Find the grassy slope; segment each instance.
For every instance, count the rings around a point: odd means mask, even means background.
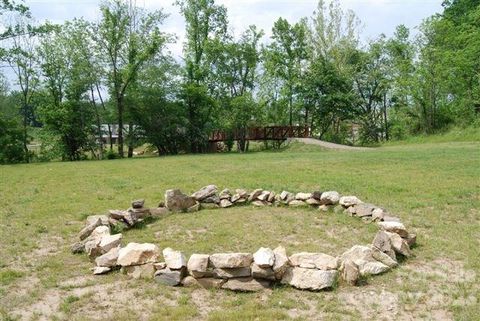
[[[82,319],[86,310],[95,309],[95,298],[90,294],[83,295],[61,286],[67,280],[88,274],[90,265],[84,256],[71,256],[68,248],[87,215],[106,212],[109,208],[127,208],[131,199],[145,198],[149,207],[162,200],[165,189],[176,187],[190,193],[204,185],[213,183],[220,187],[301,191],[333,189],[385,207],[402,218],[405,224],[418,234],[419,245],[415,251],[416,257],[397,270],[368,281],[367,291],[389,291],[397,301],[395,314],[427,318],[440,313],[459,319],[473,319],[480,314],[480,292],[474,275],[480,273],[480,259],[478,254],[480,214],[480,145],[477,141],[452,143],[431,143],[391,146],[364,152],[323,151],[313,148],[292,147],[283,152],[187,156],[74,163],[51,163],[0,167],[0,244],[0,319],[32,305],[48,293],[61,289],[60,309],[52,312],[60,318]],[[171,215],[144,228],[130,231],[125,235],[126,241],[156,242],[160,247],[170,246],[191,253],[235,250],[254,251],[260,246],[285,245],[289,253],[301,250],[340,254],[352,245],[369,243],[376,229],[340,214],[323,213],[313,210],[270,209],[256,210],[247,207],[219,211],[213,210],[192,214]],[[340,288],[333,292],[309,293],[280,288],[266,297],[260,295],[207,292],[203,303],[198,305],[192,290],[163,288],[151,283],[138,281],[127,286],[137,288],[136,297],[174,303],[156,306],[145,315],[127,306],[115,310],[110,317],[115,320],[141,317],[154,320],[192,318],[218,320],[312,318],[341,319],[362,317],[376,319],[377,313],[392,314],[378,302],[360,302],[363,308],[345,302],[349,292],[362,294],[363,288],[349,289]],[[116,282],[129,282],[123,275],[114,274],[92,281],[107,285]],[[25,280],[33,280],[39,285],[16,291]],[[441,302],[432,303],[428,299],[434,294],[443,298]],[[52,253],[40,250],[43,243]],[[376,292],[380,299],[385,295]],[[459,274],[459,279],[449,276]]]

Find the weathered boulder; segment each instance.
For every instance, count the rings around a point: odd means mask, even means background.
[[[83,240],[90,236],[91,233],[98,227],[102,225],[102,222],[100,218],[97,218],[95,221],[86,226],[79,232],[78,236],[80,240]]]
[[[297,267],[289,267],[285,273],[281,281],[282,284],[288,284],[294,287],[299,289],[312,290],[320,290],[333,287],[336,281],[338,272],[337,270],[327,270],[329,271],[322,270],[312,269]]]
[[[321,201],[315,198],[310,198],[306,200],[306,203],[309,205],[320,205],[321,203]]]
[[[385,232],[388,236],[390,239],[392,246],[393,250],[397,253],[402,255],[406,257],[410,257],[411,255],[411,251],[409,246],[406,240],[401,237],[397,233]]]
[[[85,243],[85,251],[91,260],[93,260],[97,257],[107,252],[111,249],[120,245],[122,236],[121,234],[110,235],[107,226],[99,226],[90,236]],[[107,230],[102,229],[107,227]]]
[[[392,246],[391,240],[389,235],[387,233],[389,232],[382,231],[378,231],[372,243],[373,246],[382,252],[386,254],[392,258],[396,258],[395,252]]]
[[[253,192],[252,191],[248,197],[248,201],[251,202],[255,200],[262,194],[263,190],[261,189],[255,189]]]
[[[111,271],[111,268],[107,267],[99,267],[97,266],[93,268],[93,274],[95,275],[99,275],[107,273]]]
[[[117,261],[119,253],[119,247],[114,247],[104,254],[100,256],[98,256],[95,260],[95,264],[100,267],[112,267],[116,266]]]
[[[120,249],[117,264],[123,266],[137,265],[149,263],[153,263],[157,261],[160,254],[158,248],[155,244],[147,243],[135,243],[131,242],[125,247]]]
[[[253,256],[249,253],[219,253],[217,254],[212,254],[210,257],[210,262],[214,268],[230,268],[249,267],[253,261]]]
[[[272,280],[275,280],[275,275],[273,270],[272,267],[261,267],[254,263],[253,263],[251,267],[251,273],[252,277],[256,278]]]
[[[373,249],[367,246],[355,245],[350,249],[343,253],[340,257],[340,261],[343,262],[347,260],[350,260],[355,263],[358,267],[361,275],[370,275],[379,274],[385,272],[391,268],[385,264],[378,261],[373,257]],[[385,256],[391,259],[386,253]],[[378,251],[378,252],[383,254],[382,252]]]
[[[163,216],[167,214],[168,214],[168,209],[165,207],[158,207],[156,208],[151,208],[149,209],[150,213],[153,217],[158,217]]]
[[[251,268],[249,267],[242,267],[240,268],[215,268],[213,271],[213,276],[216,278],[230,279],[231,278],[246,277],[251,275]]]
[[[403,224],[399,222],[395,222],[391,221],[389,222],[383,221],[385,222],[380,222],[376,223],[380,226],[381,229],[386,231],[389,232],[395,233],[401,236],[402,237],[408,237],[408,232]]]
[[[192,194],[191,196],[196,200],[200,202],[204,200],[209,197],[214,196],[217,192],[218,190],[216,186],[214,185],[210,185],[203,187],[198,191]]]
[[[233,206],[233,203],[228,199],[221,199],[219,204],[221,208],[227,208]]]
[[[273,269],[276,279],[281,279],[286,270],[289,266],[289,261],[285,248],[281,246],[277,246],[273,251],[275,258],[274,262]]]
[[[133,200],[131,204],[132,208],[136,209],[140,209],[143,208],[145,201],[144,199],[139,199],[137,200]]]
[[[185,273],[184,269],[176,270],[172,270],[168,268],[166,268],[161,270],[157,270],[154,275],[154,277],[155,281],[161,284],[169,286],[175,286],[180,285],[182,280],[185,275]]]
[[[372,216],[373,211],[377,208],[375,205],[366,203],[361,203],[354,205],[354,207],[356,216],[361,217]]]
[[[262,247],[253,254],[253,257],[254,263],[260,267],[271,267],[274,265],[275,259],[275,255],[273,251],[269,248],[264,248]]]
[[[87,217],[85,221],[85,226],[87,226],[95,222],[96,222],[97,218],[101,220],[101,225],[105,225],[107,226],[109,225],[108,216],[106,215],[91,215]]]
[[[174,189],[172,190],[167,190],[165,194],[165,199],[166,207],[171,211],[186,211],[190,208],[194,207],[198,204],[195,198],[182,193],[179,189]]]
[[[112,249],[117,247],[120,246],[122,238],[122,234],[118,234],[110,235],[106,235],[102,236],[100,240],[99,247],[102,253],[106,253]]]
[[[187,261],[185,256],[182,252],[173,250],[174,249],[169,248],[165,248],[162,252],[167,267],[171,269],[180,269],[187,266]]]
[[[267,201],[270,195],[270,191],[262,191],[262,193],[256,198],[259,200],[263,201]]]
[[[348,207],[353,206],[358,204],[363,203],[362,201],[355,196],[341,196],[338,203],[344,207]]]
[[[260,291],[269,287],[270,282],[263,280],[257,280],[250,277],[246,277],[244,278],[229,279],[226,283],[223,284],[221,288],[230,290],[234,291],[247,292],[253,292]]]
[[[148,263],[146,264],[127,266],[122,267],[122,272],[132,278],[137,279],[151,279],[154,275],[156,271],[155,267],[154,267],[153,263]]]
[[[312,198],[312,193],[304,193],[300,192],[295,195],[295,198],[296,200],[305,201],[310,198]]]
[[[321,253],[317,253],[301,252],[302,253],[297,253],[290,256],[290,261],[292,266],[297,266],[303,268],[317,269],[326,270],[333,270],[338,268],[339,264],[338,259],[332,256],[325,254]]]
[[[349,259],[342,262],[340,270],[342,279],[348,284],[351,285],[356,285],[360,277],[360,272],[357,265],[351,260],[350,261]]]
[[[294,207],[300,207],[308,205],[303,201],[301,200],[293,200],[289,202],[288,205]]]
[[[230,200],[230,199],[232,196],[232,195],[229,189],[225,189],[221,191],[219,195],[220,200],[221,200],[225,199]]]
[[[323,192],[321,196],[321,200],[322,204],[329,205],[335,205],[339,203],[340,196],[338,192],[334,191],[326,191],[328,192]]]
[[[191,275],[197,278],[200,278],[206,276],[208,272],[209,256],[210,255],[202,254],[192,254],[189,259],[187,264],[187,268]]]

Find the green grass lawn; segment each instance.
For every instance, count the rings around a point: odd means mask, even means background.
[[[103,320],[283,320],[434,319],[476,320],[480,319],[480,249],[480,146],[478,142],[419,143],[389,146],[360,152],[327,150],[295,145],[278,152],[258,152],[246,154],[219,154],[69,163],[44,163],[0,167],[0,319]],[[415,256],[391,272],[368,280],[367,284],[359,287],[340,287],[332,291],[315,293],[282,288],[262,293],[250,294],[162,287],[151,281],[133,281],[118,272],[94,278],[89,270],[92,265],[84,255],[70,255],[69,248],[87,215],[104,213],[113,208],[127,208],[133,199],[145,197],[147,206],[153,207],[162,200],[165,189],[178,188],[189,193],[207,184],[215,184],[219,187],[299,191],[335,190],[387,208],[401,219],[410,230],[418,234],[418,246],[414,249]],[[222,210],[206,210],[192,214],[173,214],[141,228],[125,232],[124,241],[154,242],[161,248],[169,246],[187,253],[234,251],[255,251],[259,246],[275,247],[280,244],[286,247],[289,254],[299,251],[315,251],[338,255],[355,244],[367,244],[372,240],[377,228],[339,213],[326,213],[311,209],[264,208],[258,210],[248,206]]]

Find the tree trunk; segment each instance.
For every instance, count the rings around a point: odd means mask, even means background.
[[[384,120],[385,136],[385,140],[388,141],[389,139],[389,128],[388,124],[387,109],[386,97],[386,93],[384,93],[384,97],[383,102],[384,106],[383,107]]]
[[[118,142],[117,140],[119,157],[122,158],[124,157],[124,149],[123,128],[123,112],[124,110],[123,99],[122,95],[117,97],[118,117]]]
[[[134,142],[133,123],[131,122],[129,122],[128,137],[128,158],[132,158],[133,156],[134,146]]]

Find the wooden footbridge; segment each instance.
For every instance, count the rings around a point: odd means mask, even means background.
[[[244,140],[262,141],[269,140],[285,140],[289,138],[306,138],[310,137],[310,130],[308,127],[298,126],[269,126],[265,127],[251,127],[244,129],[239,129],[231,131],[221,130],[217,130],[213,131],[209,138],[209,143],[223,142],[229,140],[235,140],[233,141]]]

